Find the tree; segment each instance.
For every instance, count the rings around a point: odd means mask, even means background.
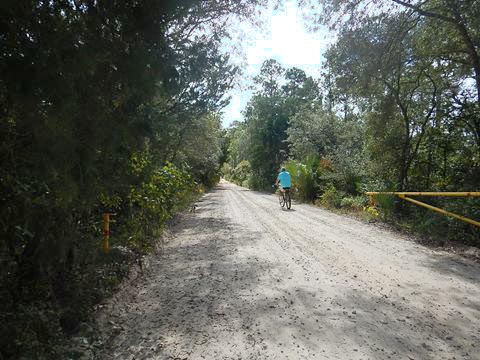
[[[341,124],[337,116],[324,111],[320,109],[313,110],[309,109],[304,109],[293,116],[290,120],[288,130],[287,130],[290,153],[295,159],[301,160],[313,156],[324,157],[332,153],[337,146],[340,129]]]
[[[350,0],[335,1],[323,0],[322,3],[325,8],[325,15],[322,19],[327,22],[331,19],[339,19],[334,14],[349,14],[347,25],[357,26],[373,13],[378,12],[387,13],[404,9],[423,18],[429,19],[436,28],[448,29],[455,35],[449,38],[457,43],[454,48],[450,48],[451,42],[443,43],[443,37],[436,35],[429,39],[434,43],[448,45],[443,49],[446,55],[462,56],[462,61],[469,64],[471,71],[476,83],[477,100],[480,104],[480,57],[479,53],[480,23],[480,9],[475,0],[429,0],[425,1],[411,0],[384,0],[380,2],[369,0],[358,1]]]
[[[438,111],[441,81],[437,75],[438,71],[432,69],[430,61],[419,56],[414,39],[416,33],[412,29],[416,28],[416,20],[404,15],[400,15],[388,18],[379,17],[368,20],[363,27],[343,33],[335,47],[330,52],[328,58],[333,70],[345,92],[367,99],[368,105],[372,112],[370,118],[376,129],[382,129],[374,119],[378,115],[379,121],[390,122],[391,126],[385,129],[396,128],[395,135],[398,140],[386,147],[398,152],[394,163],[398,166],[397,183],[399,191],[409,187],[409,171],[421,145],[425,140],[425,134]],[[380,134],[376,131],[377,139]],[[395,108],[390,107],[393,102]]]
[[[262,66],[260,73],[255,79],[257,89],[245,112],[247,137],[249,146],[247,158],[255,175],[254,180],[258,181],[257,187],[267,187],[271,184],[280,165],[288,158],[289,152],[287,141],[287,131],[289,119],[305,106],[310,106],[319,101],[319,94],[318,85],[312,78],[307,76],[301,69],[294,68],[285,70],[274,60],[266,60]]]
[[[0,42],[0,164],[3,173],[0,182],[0,252],[10,265],[0,270],[1,287],[8,290],[5,302],[9,314],[16,314],[38,297],[57,306],[88,297],[78,297],[72,288],[99,273],[94,270],[87,276],[98,249],[98,224],[101,212],[115,209],[118,215],[118,225],[133,233],[124,235],[125,245],[135,250],[142,250],[145,243],[151,242],[154,234],[149,228],[159,228],[192,189],[193,179],[210,183],[218,169],[220,132],[217,112],[226,102],[225,92],[230,88],[238,70],[219,49],[229,17],[250,17],[259,2],[243,0],[185,1],[51,1],[7,1],[1,4]],[[42,357],[38,353],[21,356],[11,345],[21,343],[23,325],[18,326],[19,333],[10,331],[10,320],[2,317],[0,357]],[[72,305],[74,316],[57,308],[49,312],[66,331],[74,329],[84,308]],[[83,273],[67,281],[68,276],[76,276],[75,269]],[[52,358],[63,357],[50,354],[43,357]],[[191,149],[196,146],[202,153],[196,153]]]

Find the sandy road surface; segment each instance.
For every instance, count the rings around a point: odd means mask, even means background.
[[[133,298],[117,294],[117,305],[106,314],[118,330],[98,358],[109,359],[480,359],[480,266],[455,256],[431,251],[393,233],[307,205],[294,204],[291,211],[281,211],[275,196],[253,192],[222,181],[215,191],[205,195],[198,204],[197,213],[184,214],[162,257],[155,258],[147,278],[139,285]]]

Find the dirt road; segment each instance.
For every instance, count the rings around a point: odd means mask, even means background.
[[[97,357],[103,359],[480,359],[480,266],[455,256],[426,249],[397,234],[307,205],[293,204],[291,211],[281,211],[275,196],[250,191],[222,181],[216,190],[205,195],[198,204],[197,212],[183,215],[163,256],[153,260],[147,279],[139,285],[133,299],[121,292],[117,295],[116,304],[107,314],[118,333],[107,342],[105,351]]]

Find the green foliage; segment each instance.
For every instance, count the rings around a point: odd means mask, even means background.
[[[409,230],[422,235],[428,238],[440,239],[445,244],[453,241],[472,246],[478,246],[478,240],[480,237],[480,229],[452,218],[441,215],[420,207],[406,205],[410,215],[404,221],[402,225]],[[480,218],[480,200],[476,198],[467,199],[463,198],[446,200],[441,198],[421,197],[418,200],[460,215],[476,220]],[[449,234],[448,238],[445,234]]]
[[[256,90],[246,109],[245,114],[246,121],[242,123],[235,123],[227,133],[227,138],[229,143],[227,160],[232,168],[236,168],[242,160],[246,160],[250,163],[252,175],[248,181],[242,178],[242,183],[247,183],[254,189],[269,189],[275,178],[280,165],[288,159],[289,149],[287,138],[287,131],[290,119],[305,106],[319,101],[319,90],[317,82],[306,75],[304,71],[296,68],[284,69],[277,61],[270,59],[263,63],[260,73],[255,78]]]
[[[311,166],[312,160],[321,157],[333,164],[329,170],[322,173],[322,181],[317,181],[318,186],[314,191],[322,190],[323,183],[331,183],[353,195],[358,194],[360,190],[360,184],[365,176],[364,165],[366,161],[363,150],[364,142],[364,128],[363,124],[355,120],[344,121],[337,116],[326,111],[320,107],[313,109],[305,109],[294,116],[290,122],[290,126],[287,130],[289,146],[292,154],[296,159],[300,159],[307,167]],[[316,166],[318,167],[318,161],[314,160]],[[313,194],[308,197],[314,199]]]
[[[368,204],[368,200],[366,196],[356,196],[354,197],[349,196],[342,198],[342,199],[340,203],[340,207],[346,209],[350,210],[359,211],[363,210]]]
[[[340,208],[342,203],[343,195],[344,197],[345,193],[336,189],[334,186],[329,186],[331,187],[327,188],[320,198],[320,204],[321,204],[327,207],[336,208]]]
[[[2,169],[0,180],[0,284],[5,306],[0,312],[0,337],[0,358],[64,358],[61,354],[49,354],[49,340],[76,329],[94,304],[124,276],[135,259],[153,247],[156,238],[168,219],[194,197],[198,186],[211,187],[218,181],[223,142],[219,111],[227,102],[226,94],[239,70],[221,50],[221,40],[226,34],[226,18],[233,14],[242,18],[250,16],[258,2],[242,0],[132,2],[54,1],[10,2],[2,14],[0,65],[0,165]],[[104,211],[114,212],[112,244],[125,250],[126,257],[99,254],[102,215]],[[36,312],[49,315],[33,322]]]
[[[317,194],[320,176],[319,160],[313,157],[302,163],[298,162],[294,160],[290,160],[283,165],[291,175],[292,179],[292,194],[301,200],[311,202],[315,200]]]
[[[247,187],[251,187],[251,183],[252,176],[251,167],[250,163],[246,160],[241,160],[238,164],[233,170],[228,163],[224,164],[222,168],[226,179],[237,184],[241,186]]]
[[[342,123],[338,117],[323,110],[321,107],[312,109],[308,108],[302,110],[293,116],[290,120],[289,127],[287,131],[290,151],[293,157],[297,159],[304,159],[308,157],[324,157],[329,154],[336,148],[341,130]]]
[[[251,176],[252,176],[250,163],[246,160],[242,160],[233,171],[233,174],[232,179],[239,184],[243,186],[244,182],[248,181]]]
[[[225,162],[224,162],[220,170],[221,175],[225,178],[227,179],[231,179],[232,173],[233,170],[231,165],[229,163]]]
[[[383,195],[375,196],[375,204],[379,211],[382,217],[386,220],[393,220],[396,215],[395,211],[399,200],[394,196],[392,195],[385,195],[381,194]]]
[[[471,49],[469,59],[452,49],[459,49],[478,37],[478,27],[471,26],[479,20],[470,17],[471,12],[475,12],[471,2],[457,2],[446,7],[447,2],[428,1],[408,9],[391,13],[381,6],[373,12],[363,10],[363,2],[346,1],[326,2],[328,11],[348,7],[356,17],[341,27],[338,41],[327,53],[328,76],[325,82],[329,96],[330,109],[338,114],[347,109],[356,109],[364,144],[348,148],[358,150],[349,156],[328,155],[335,168],[331,179],[335,187],[354,194],[364,191],[375,191],[386,189],[402,191],[450,191],[475,190],[480,180],[478,155],[479,151],[478,117],[465,114],[477,113],[478,101],[478,75],[475,81],[477,86],[472,85],[471,79],[480,72],[472,61],[478,54],[478,49]],[[467,242],[475,229],[457,231],[455,227],[463,224],[387,196],[377,199],[379,214],[387,221],[406,224],[418,232]],[[446,208],[455,208],[458,203],[450,198],[439,202]],[[474,212],[469,201],[459,201],[466,205],[460,213]],[[341,159],[352,159],[346,165],[341,164]],[[458,24],[460,17],[465,15],[465,23]],[[342,182],[338,176],[339,172],[344,173]],[[442,12],[443,17],[431,16]],[[387,0],[381,4],[393,3]],[[346,133],[344,128],[338,134]],[[429,13],[421,12],[427,8]]]
[[[474,46],[479,37],[478,17],[472,16],[480,10],[471,2],[454,1],[455,5],[440,1],[427,1],[408,8],[400,6],[393,12],[389,6],[396,2],[385,0],[374,10],[371,2],[350,0],[334,1],[324,0],[325,10],[333,20],[338,10],[356,15],[347,22],[348,16],[340,19],[337,40],[326,53],[325,73],[320,81],[315,81],[297,69],[284,69],[274,60],[266,61],[256,79],[256,91],[245,112],[246,121],[233,127],[230,139],[233,168],[243,159],[249,160],[253,177],[248,182],[252,188],[267,188],[276,175],[281,164],[285,164],[293,179],[294,195],[304,201],[317,201],[329,207],[357,210],[363,208],[374,217],[382,217],[384,221],[413,224],[425,216],[425,221],[411,226],[421,232],[430,228],[432,235],[439,228],[451,239],[471,239],[472,232],[457,229],[458,223],[424,210],[421,217],[416,209],[392,197],[380,197],[376,208],[365,203],[364,192],[388,189],[392,191],[473,191],[480,182],[480,135],[479,111],[480,71],[478,47]],[[477,216],[474,205],[467,200],[459,211]],[[457,203],[450,198],[439,203],[446,208],[457,208]]]
[[[164,225],[172,216],[176,210],[181,209],[195,188],[195,184],[189,174],[178,169],[173,164],[168,164],[160,168],[154,169],[144,181],[137,187],[131,189],[127,200],[128,214],[124,222],[118,229],[128,237],[124,238],[125,244],[129,248],[142,252],[152,249],[155,245],[155,239],[159,236]]]

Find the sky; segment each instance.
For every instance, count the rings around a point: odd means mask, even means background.
[[[296,1],[286,1],[281,8],[276,10],[271,6],[263,11],[263,26],[259,28],[246,23],[233,24],[235,34],[227,46],[237,42],[236,51],[231,52],[233,62],[239,64],[244,72],[236,86],[228,94],[231,98],[231,102],[223,111],[222,123],[226,128],[234,121],[243,119],[242,113],[252,95],[252,91],[248,89],[253,79],[259,72],[263,61],[272,58],[276,60],[286,68],[293,67],[302,68],[309,76],[318,77],[324,60],[323,55],[334,38],[325,27],[313,33],[307,30],[300,10],[297,6]]]

